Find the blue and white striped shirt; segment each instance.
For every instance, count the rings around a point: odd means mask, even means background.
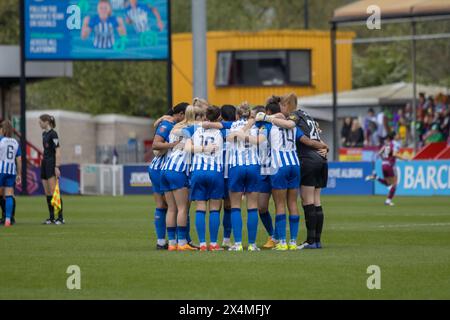
[[[205,147],[209,145],[217,145],[217,150],[213,153],[197,153],[193,154],[191,166],[190,171],[210,171],[223,172],[223,135],[221,130],[215,129],[205,129],[201,127],[197,126],[191,126],[185,129],[185,131],[188,137],[190,137],[194,147]]]
[[[227,159],[230,167],[243,166],[260,165],[259,146],[255,144],[251,144],[250,142],[240,141],[236,138],[233,142],[230,142],[228,150],[228,155]],[[248,120],[239,120],[234,122],[229,131],[230,134],[237,131],[241,130],[248,124]],[[256,137],[260,134],[260,130],[254,125],[250,130],[250,136]]]
[[[136,33],[141,33],[146,32],[150,30],[149,19],[150,9],[147,5],[141,4],[137,4],[135,8],[130,5],[129,6],[128,5],[126,14],[129,19],[133,25],[134,29]]]
[[[100,49],[110,49],[114,47],[115,41],[115,30],[119,25],[116,17],[108,17],[105,21],[101,20],[97,14],[89,20],[89,29],[93,30],[94,36],[93,47]]]
[[[21,156],[21,152],[19,144],[16,139],[5,137],[0,137],[0,174],[4,174],[15,175],[17,174],[16,162],[16,158]]]
[[[296,141],[301,138],[304,134],[300,129],[296,127],[292,129],[287,129],[281,128],[275,125],[272,125],[270,131],[269,140],[270,138],[271,152],[271,168],[276,171],[276,169],[287,166],[299,166],[300,164],[297,154],[296,147]]]
[[[165,142],[169,142],[169,137],[172,130],[175,124],[175,123],[167,121],[162,121],[158,127],[155,135],[159,136],[163,138]],[[151,163],[150,162],[149,169],[152,170],[162,170],[166,161],[167,153],[159,156],[155,156]]]
[[[184,131],[178,135],[177,135],[172,131],[169,138],[169,142],[172,143],[179,141],[181,142],[174,148],[170,150],[167,154],[163,168],[164,170],[180,172],[188,173],[189,166],[190,162],[190,153],[184,150],[184,148],[187,138],[184,134]]]

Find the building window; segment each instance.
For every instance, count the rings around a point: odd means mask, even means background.
[[[216,71],[216,86],[222,87],[227,86],[284,86],[288,85],[303,86],[311,86],[311,50],[267,50],[265,51],[222,51],[218,53]]]

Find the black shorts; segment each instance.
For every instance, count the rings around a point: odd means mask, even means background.
[[[41,163],[41,179],[43,180],[47,180],[53,177],[55,177],[55,171],[56,163],[55,161],[43,159]]]
[[[306,160],[301,160],[301,186],[314,187],[318,189],[322,189],[327,187],[328,177],[328,163],[326,162]]]

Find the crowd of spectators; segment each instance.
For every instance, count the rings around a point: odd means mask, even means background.
[[[413,109],[410,103],[401,108],[395,109],[386,109],[376,114],[371,108],[362,121],[357,118],[353,118],[349,117],[344,120],[344,124],[341,131],[341,142],[343,147],[369,147],[382,145],[387,135],[391,132],[396,132],[398,141],[402,147],[413,147],[412,129],[416,131],[419,147],[435,142],[446,142],[450,143],[449,135],[450,127],[450,95],[440,94],[434,97],[430,96],[427,99],[424,93],[420,93],[417,108],[417,121],[414,125],[413,116]]]

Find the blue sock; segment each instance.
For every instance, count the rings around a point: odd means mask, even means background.
[[[167,227],[167,232],[169,241],[176,241],[177,227]]]
[[[204,211],[196,211],[196,227],[199,240],[200,243],[206,243],[206,212]]]
[[[282,241],[286,241],[286,214],[277,214],[276,216],[275,223],[275,227],[277,231],[278,235],[278,240]]]
[[[220,211],[211,211],[210,214],[209,221],[210,241],[212,243],[217,243],[218,238],[218,234],[220,226]]]
[[[157,208],[155,211],[155,216],[154,221],[157,237],[157,239],[161,240],[165,239],[166,235],[166,219],[167,209],[163,209]]]
[[[299,223],[300,217],[298,216],[289,216],[289,217],[290,237],[291,241],[296,241],[298,236],[299,228]]]
[[[274,231],[273,239],[278,240],[279,240],[279,236],[278,231],[276,227],[276,226],[275,224]]]
[[[273,224],[271,216],[269,212],[267,212],[259,215],[262,222],[267,232],[270,237],[274,237],[274,231]]]
[[[177,229],[177,238],[179,243],[180,241],[181,240],[186,240],[187,228],[188,227],[182,227],[178,226]]]
[[[5,200],[5,211],[6,217],[7,219],[11,219],[13,210],[13,202],[14,204],[13,197],[11,196],[7,196]]]
[[[248,243],[251,244],[255,244],[256,242],[257,233],[258,225],[258,210],[256,209],[249,209],[248,212],[247,228],[248,230]]]
[[[231,209],[224,209],[223,223],[224,233],[224,238],[228,238],[228,240],[231,236],[232,228],[231,213]]]
[[[186,240],[189,244],[192,240],[190,236],[190,215],[189,212],[187,218],[186,235]]]
[[[231,210],[232,232],[233,230],[234,240],[236,242],[242,242],[242,232],[243,224],[242,220],[241,209],[239,208],[234,208]]]

